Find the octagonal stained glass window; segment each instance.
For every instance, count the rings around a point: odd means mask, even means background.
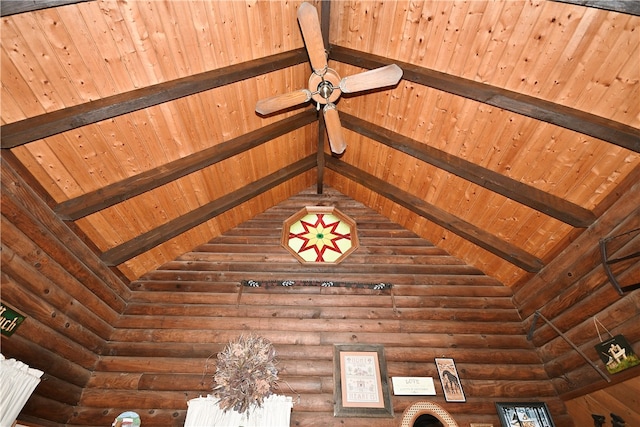
[[[359,247],[355,221],[335,208],[322,206],[311,206],[302,209],[284,222],[282,238],[282,245],[302,263],[321,264],[338,264]]]

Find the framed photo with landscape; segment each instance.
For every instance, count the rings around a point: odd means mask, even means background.
[[[341,417],[393,417],[393,408],[391,402],[384,350],[383,346],[377,345],[334,345],[334,416]]]
[[[496,406],[502,427],[555,427],[545,402],[496,402]]]

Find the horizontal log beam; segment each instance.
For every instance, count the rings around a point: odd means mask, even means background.
[[[502,349],[498,352],[491,348],[458,348],[455,353],[456,361],[460,363],[474,363],[489,360],[499,365],[503,364],[516,365],[534,365],[540,363],[540,358],[529,349]],[[183,343],[163,343],[163,357],[180,357],[203,360],[210,359],[204,363],[206,369],[211,369],[215,364],[215,360],[212,356],[222,351],[225,344],[205,343],[190,343],[186,350]],[[397,361],[408,363],[433,363],[434,358],[450,352],[450,348],[440,347],[418,347],[410,345],[406,346],[385,348],[385,356],[389,363]],[[275,348],[279,359],[302,360],[309,361],[325,359],[331,360],[333,356],[333,344],[315,345],[304,346],[292,344],[276,344]],[[153,357],[158,355],[157,346],[150,342],[128,342],[112,341],[107,346],[104,353],[114,357]],[[137,382],[136,377],[143,373],[129,373],[122,382]],[[112,375],[118,375],[123,374],[119,372]],[[103,372],[102,375],[110,375]]]
[[[2,353],[5,358],[14,358],[23,362],[31,367],[44,371],[43,377],[51,375],[70,384],[83,388],[86,384],[91,374],[90,370],[65,358],[65,351],[61,351],[62,355],[51,350],[38,339],[31,340],[31,337],[23,329],[27,329],[29,323],[37,323],[35,322],[26,322],[21,325],[20,329],[9,338],[2,334]],[[40,329],[39,325],[35,325],[29,332]],[[82,359],[88,352],[84,352],[82,356],[73,357],[76,359]],[[48,346],[52,346],[51,339],[52,335],[50,334]],[[96,354],[94,359],[98,359]]]
[[[179,260],[163,264],[163,269],[172,270],[194,270],[205,269],[220,263],[231,263],[240,265],[255,264],[264,261],[266,256],[270,262],[291,263],[292,259],[290,254],[282,249],[282,245],[268,245],[262,244],[257,247],[263,251],[256,250],[251,252],[243,253],[236,252],[199,254],[193,257],[186,255],[181,256]],[[359,264],[372,265],[393,264],[407,266],[422,266],[426,265],[439,266],[464,266],[464,261],[450,256],[416,255],[408,256],[404,255],[398,256],[390,256],[386,254],[370,254],[365,250],[358,250],[349,256],[349,267],[354,268]],[[251,239],[246,241],[264,242],[268,237],[266,233],[274,233],[268,229],[262,238]],[[480,275],[480,271],[467,265],[468,275]],[[359,242],[363,242],[362,231],[358,225]],[[384,240],[383,236],[375,240]],[[276,230],[281,227],[281,223],[278,227],[274,227]],[[272,248],[272,253],[268,252]]]
[[[568,245],[566,249],[552,260],[540,273],[529,280],[515,287],[514,292],[514,302],[521,312],[524,319],[530,316],[537,310],[542,308],[544,304],[578,281],[601,263],[598,247],[599,241],[602,237],[608,235],[629,218],[636,218],[638,209],[638,200],[640,200],[640,168],[636,168],[627,178],[634,183],[629,190],[619,196],[618,200],[603,213],[594,224]],[[601,276],[605,276],[603,271]]]
[[[395,288],[394,292],[395,296],[438,296],[442,297],[455,296],[494,297],[512,297],[509,289],[504,289],[497,286],[487,276],[465,275],[449,275],[443,274],[433,276],[414,282],[412,276],[394,275],[389,276],[384,280]],[[132,283],[131,288],[137,291],[190,292],[206,292],[212,290],[211,280],[202,273],[198,274],[192,271],[186,279],[172,280],[167,272],[161,276],[150,278],[145,276],[145,280],[138,280]],[[253,276],[250,272],[245,273],[237,272],[228,277],[219,277],[215,284],[215,291],[219,293],[237,293],[239,283]],[[331,289],[318,289],[321,281],[314,281],[319,286],[295,286],[295,293],[302,294],[354,294],[353,289],[335,286]],[[268,288],[252,288],[247,290],[252,293],[292,293],[291,288],[281,287],[270,287]],[[366,279],[371,276],[356,278],[357,283],[379,283],[374,276],[371,281]],[[343,276],[332,276],[331,280],[337,282],[341,280]],[[344,275],[345,282],[355,279]],[[174,274],[183,272],[177,269]]]
[[[544,365],[546,370],[551,378],[561,377],[564,374],[588,367],[600,377],[597,382],[604,378],[576,351],[569,351],[565,348],[562,354],[557,354]],[[605,367],[596,351],[594,346],[600,343],[599,338],[587,341],[582,341],[580,348],[590,361],[594,362],[609,378],[612,382],[618,375],[609,375]],[[634,321],[624,322],[624,337],[632,342],[636,342],[640,341],[640,330],[632,323]],[[545,350],[544,358],[548,358],[551,351],[556,352],[562,344],[553,342],[553,348],[548,347]],[[591,384],[585,379],[573,385],[580,388],[589,386]],[[615,329],[616,334],[620,332],[620,328]],[[607,333],[606,337],[608,340],[609,336]]]
[[[238,294],[218,294],[211,292],[197,292],[185,293],[182,298],[183,304],[207,304],[255,307],[253,306],[270,305],[306,307],[330,306],[347,308],[356,307],[383,308],[392,309],[392,302],[389,297],[380,297],[377,292],[368,295],[354,294],[346,298],[341,294],[329,294],[332,290],[326,291],[319,289],[317,294],[296,293],[292,292],[274,294],[269,292],[253,293],[251,287],[243,291],[240,301],[238,301]],[[486,309],[495,308],[505,309],[514,308],[510,297],[495,298],[454,297],[438,298],[431,298],[423,296],[393,296],[398,309],[409,308],[418,308],[427,309],[431,307],[482,308]],[[141,291],[132,298],[132,302],[140,302],[156,304],[172,303],[176,300],[174,295],[157,292],[145,292]]]
[[[612,326],[608,331],[615,334],[624,333],[631,343],[640,340],[640,322],[636,322],[640,314],[640,297],[633,297],[620,300],[607,309],[601,311],[598,320]],[[567,338],[576,344],[593,361],[599,360],[599,356],[596,352],[594,347],[600,340],[594,321],[590,319],[580,322],[578,326],[564,327],[560,318],[559,323],[563,329],[568,331],[566,334]],[[566,342],[556,335],[538,347],[543,362],[548,363],[566,356],[567,350],[571,351]],[[610,338],[610,334],[601,327],[600,333],[603,338]],[[577,310],[584,309],[584,307],[577,307]],[[548,329],[540,332],[545,333]]]
[[[16,225],[25,224],[21,231],[41,247],[63,267],[82,281],[91,291],[100,296],[113,310],[115,315],[123,310],[126,301],[130,296],[130,290],[116,274],[102,263],[96,255],[49,207],[43,200],[15,170],[22,166],[11,151],[1,153],[0,164],[2,195],[2,212]]]
[[[592,274],[593,284],[583,280],[577,281],[575,286],[563,296],[574,303],[564,310],[558,310],[555,299],[543,309],[544,312],[553,313],[551,319],[554,325],[562,330],[570,330],[575,334],[576,328],[583,329],[585,320],[590,320],[590,316],[598,313],[600,319],[609,318],[610,324],[617,325],[635,311],[634,302],[634,296],[620,300],[619,295],[603,279],[600,271],[600,275]],[[536,324],[533,341],[537,347],[541,347],[558,335],[545,321]],[[593,337],[593,320],[587,327],[589,338]],[[624,307],[615,311],[611,311],[615,307]],[[588,293],[583,294],[583,288],[586,288]],[[526,324],[533,320],[527,319]]]
[[[199,397],[199,394],[195,391],[178,393],[154,390],[155,391],[143,391],[139,390],[133,394],[128,390],[101,389],[89,388],[84,391],[80,404],[86,407],[95,407],[104,406],[105,402],[110,402],[110,408],[129,408],[146,407],[158,409],[172,409],[185,407],[188,400]],[[120,414],[115,414],[112,420]]]
[[[11,280],[30,292],[49,301],[55,309],[74,317],[76,322],[80,321],[85,327],[105,341],[113,330],[111,324],[118,318],[112,309],[89,288],[82,282],[70,274],[49,257],[46,252],[26,239],[3,215],[0,222],[2,229],[2,252],[0,256],[3,262],[3,272],[11,276]],[[82,300],[82,304],[77,303]]]
[[[50,427],[55,427],[61,425],[66,425],[67,421],[73,416],[75,408],[74,406],[49,398],[40,395],[37,388],[27,401],[18,418],[20,420],[29,421],[33,422],[35,426]],[[25,413],[30,415],[25,417]]]
[[[430,275],[462,275],[470,276],[482,274],[478,269],[467,264],[448,265],[412,264],[372,263],[367,265],[368,274],[388,275],[399,274]],[[202,268],[202,271],[182,271],[184,278],[194,277],[204,274],[210,275],[220,271],[245,272],[255,271],[256,263],[249,263],[235,262],[222,264],[216,263],[201,263],[210,267],[210,269]],[[283,278],[300,271],[300,263],[289,255],[287,262],[278,263],[274,262],[260,264],[261,273],[280,273]],[[349,263],[341,263],[332,268],[332,274],[354,272],[362,267],[364,261],[360,264],[353,264],[354,259],[349,259]],[[305,273],[326,273],[326,266],[321,265],[317,266],[305,266]],[[196,269],[198,263],[191,263]],[[171,275],[176,272],[169,270]],[[110,259],[106,255],[104,259]]]
[[[367,344],[374,344],[382,342],[391,347],[414,346],[430,346],[454,348],[474,348],[531,349],[531,345],[524,335],[516,335],[500,334],[496,335],[480,334],[461,334],[453,335],[433,333],[410,333],[406,332],[394,333],[381,333],[353,331],[349,332],[319,332],[311,334],[307,331],[265,330],[260,334],[276,345],[288,344],[309,345],[320,345],[333,344],[337,342]],[[211,330],[154,329],[137,331],[129,330],[122,330],[114,334],[113,340],[133,342],[144,340],[152,340],[158,343],[178,342],[183,343],[194,343],[211,340]],[[232,330],[217,330],[215,337],[217,341],[230,341],[247,332],[248,328]],[[186,361],[175,360],[177,371]],[[158,365],[154,368],[160,369]]]
[[[417,278],[409,274],[398,273],[393,276],[393,280],[388,283],[396,285],[433,285],[442,284],[474,286],[484,286],[497,287],[502,285],[491,277],[478,274],[476,270],[459,270],[454,274],[440,274]],[[148,273],[141,279],[135,281],[133,285],[174,280],[176,272],[180,271],[182,275],[179,280],[183,282],[211,282],[210,277],[217,276],[215,272],[198,271],[184,268],[162,270],[158,269]],[[380,281],[377,274],[371,273],[361,273],[363,266],[355,264],[345,271],[331,272],[331,279],[335,281],[366,283],[375,283]],[[254,269],[243,270],[238,268],[231,271],[227,275],[219,277],[217,283],[237,284],[245,280],[253,278]],[[307,281],[321,281],[327,279],[327,273],[319,274],[308,271],[308,276],[301,274],[289,274],[292,279]],[[277,272],[271,273],[266,273],[260,277],[262,281],[283,279],[278,276]],[[249,263],[243,263],[244,267],[256,265]],[[354,278],[355,274],[361,274],[361,278]],[[250,241],[246,245],[259,244]],[[512,292],[505,289],[503,295]],[[389,257],[392,263],[394,257]],[[262,288],[255,288],[256,292]],[[340,288],[334,288],[335,292]]]
[[[519,316],[516,311],[511,309],[471,309],[467,307],[463,308],[432,308],[428,310],[421,308],[403,308],[400,316],[392,310],[382,310],[373,308],[353,307],[346,311],[342,308],[334,307],[281,307],[275,306],[249,307],[245,306],[235,307],[219,307],[211,305],[196,305],[185,306],[181,304],[169,305],[137,304],[129,307],[125,315],[118,323],[124,327],[130,327],[137,324],[137,319],[141,317],[157,318],[158,323],[168,316],[181,317],[218,316],[225,318],[264,317],[276,317],[282,319],[333,319],[337,318],[350,319],[379,319],[426,320],[449,320],[481,322],[520,322]]]
[[[261,318],[253,317],[231,318],[214,316],[202,317],[160,316],[137,316],[125,318],[114,325],[117,329],[110,339],[129,341],[135,341],[137,337],[147,336],[149,334],[162,334],[164,330],[155,329],[160,324],[167,329],[184,330],[211,329],[234,330],[249,329],[253,331],[286,330],[293,332],[307,331],[311,333],[330,332],[366,331],[370,333],[452,333],[473,333],[489,335],[493,334],[497,335],[506,334],[515,335],[524,333],[521,323],[500,321],[496,322],[483,321],[477,322],[461,322],[457,320],[413,320],[396,318],[392,319],[341,319],[340,323],[332,319],[317,319],[313,318],[299,319],[293,323],[290,318]]]
[[[587,395],[599,391],[603,389],[603,383],[602,378],[598,378],[586,386],[570,388],[569,390],[565,389],[560,396],[561,399],[566,402],[573,399],[586,396]],[[628,369],[619,373],[618,373],[611,377],[611,383],[606,387],[611,387],[629,380],[637,378],[637,371],[633,369]],[[560,381],[564,381],[563,377],[560,377],[552,379],[554,386]],[[556,389],[560,389],[563,387],[556,387]]]
[[[182,401],[175,408],[168,408],[154,407],[141,403],[139,407],[132,406],[130,403],[118,396],[117,403],[123,406],[118,406],[112,405],[108,396],[108,391],[103,394],[105,403],[104,407],[93,407],[85,405],[75,408],[71,417],[69,417],[68,425],[89,426],[110,426],[119,415],[126,411],[133,411],[138,413],[141,417],[142,426],[183,427],[185,422],[187,410],[187,400],[194,397],[192,395],[184,396]],[[92,401],[100,398],[95,394],[91,396]]]
[[[59,309],[49,303],[55,302],[56,296],[51,294],[56,292],[49,292],[50,299],[40,299],[41,293],[33,293],[29,288],[28,281],[18,282],[8,277],[7,273],[15,271],[12,266],[4,270],[1,275],[2,300],[14,307],[18,307],[32,318],[52,329],[59,334],[58,339],[73,341],[88,350],[86,354],[92,354],[90,360],[92,364],[95,360],[93,352],[98,353],[104,346],[108,337],[112,331],[111,326],[106,337],[100,337],[90,328],[95,318],[94,314],[76,300],[62,297],[64,304]],[[4,261],[4,253],[9,249],[2,247],[2,253]],[[44,292],[52,288],[44,287]]]

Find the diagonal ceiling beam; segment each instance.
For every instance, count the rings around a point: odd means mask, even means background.
[[[578,5],[600,9],[619,12],[633,15],[640,16],[640,2],[637,0],[552,0],[557,2]]]
[[[379,56],[339,46],[331,45],[330,59],[356,66],[371,69],[394,63],[401,67],[403,71],[403,79],[490,105],[600,139],[636,152],[640,152],[640,130],[627,125],[582,111],[504,89],[407,63],[395,61]]]
[[[324,43],[325,51],[329,52],[329,37],[330,31],[331,9],[331,5],[330,0],[321,0],[320,21],[321,31]]]
[[[0,16],[7,16],[15,14],[29,12],[48,8],[61,6],[89,1],[94,1],[92,0],[4,0],[0,6]]]
[[[352,180],[402,206],[414,213],[446,229],[520,268],[533,273],[537,273],[544,267],[544,263],[539,259],[525,251],[471,224],[392,185],[349,164],[327,155],[326,166],[330,169]]]
[[[256,130],[174,161],[120,181],[94,191],[63,202],[54,207],[54,211],[64,220],[76,220],[166,184],[172,181],[258,146],[317,120],[317,115],[314,109],[308,109],[303,112]]]
[[[301,48],[274,55],[170,81],[157,84],[90,102],[48,113],[1,126],[0,131],[1,148],[11,148],[63,132],[167,102],[253,77],[308,61],[307,52]]]
[[[316,166],[316,156],[313,154],[309,156],[237,190],[208,203],[182,216],[168,222],[107,251],[101,254],[100,258],[109,266],[116,266],[161,244],[249,200],[262,194],[282,183],[311,169]]]
[[[327,142],[326,129],[323,114],[319,114],[318,138],[317,149],[317,193],[322,195],[324,184],[324,147]],[[331,5],[329,0],[322,0],[321,4],[320,21],[321,30],[326,52],[329,48],[330,15]]]
[[[388,146],[460,177],[518,202],[573,226],[586,228],[596,220],[595,214],[590,211],[568,201],[515,180],[440,150],[358,118],[349,114],[341,112],[341,120],[344,127]]]

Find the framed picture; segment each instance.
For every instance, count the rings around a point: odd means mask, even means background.
[[[375,345],[334,345],[334,352],[334,416],[347,417],[393,417],[393,408],[391,402],[384,350],[383,346]]]
[[[449,402],[466,402],[466,400],[453,358],[436,358],[435,361],[446,401]]]
[[[496,406],[502,427],[555,427],[545,402],[496,402]]]
[[[640,364],[640,359],[633,351],[631,346],[623,335],[619,334],[594,346],[606,368],[610,374],[614,374],[634,366]]]

